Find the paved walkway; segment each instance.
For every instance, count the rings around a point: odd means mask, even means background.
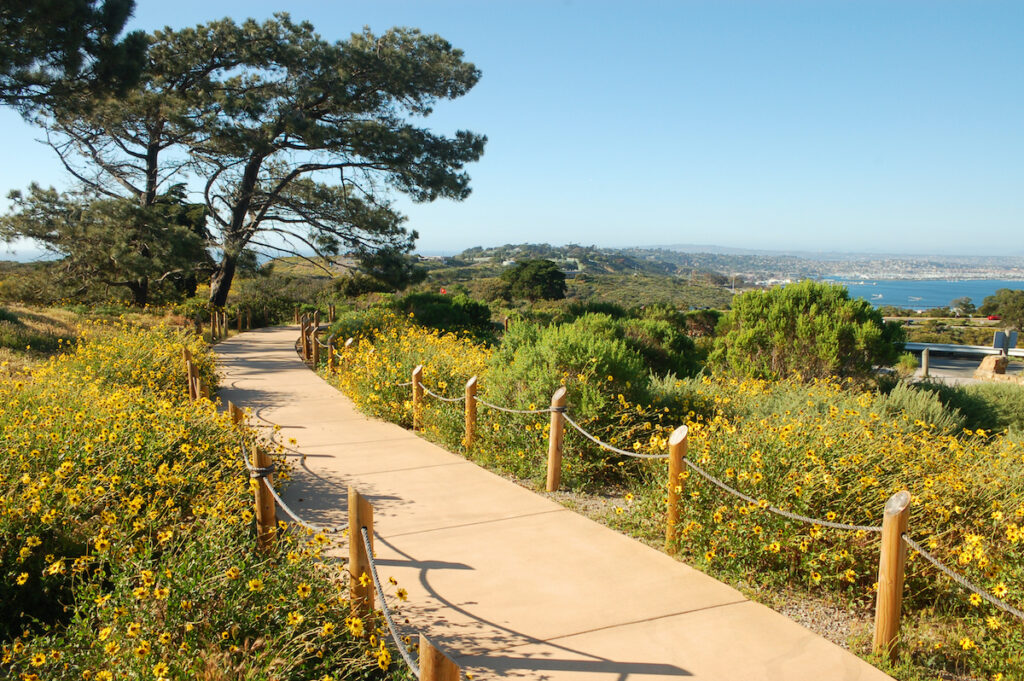
[[[635,681],[687,677],[720,681],[879,680],[890,678],[843,649],[696,570],[487,471],[399,427],[360,415],[347,398],[302,365],[293,349],[298,327],[281,327],[248,332],[216,345],[222,376],[220,398],[254,410],[259,419],[281,425],[281,442],[293,438],[306,458],[284,498],[313,523],[345,523],[347,485],[353,485],[371,500],[374,510],[377,552],[383,579],[393,575],[410,594],[402,612],[415,630],[424,632],[476,679],[506,678],[586,681]]]

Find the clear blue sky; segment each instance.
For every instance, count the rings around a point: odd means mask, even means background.
[[[327,39],[342,39],[366,25],[379,32],[398,24],[442,34],[483,71],[482,81],[467,97],[440,106],[426,124],[438,130],[470,129],[490,137],[483,160],[470,168],[474,193],[463,203],[400,204],[420,236],[419,250],[455,252],[469,246],[521,242],[578,243],[616,246],[694,243],[757,248],[1000,255],[1024,253],[1024,2],[928,1],[672,2],[479,0],[468,2],[366,0],[292,3],[286,7],[295,19],[309,19]],[[0,168],[0,193],[36,181],[60,186],[66,180],[51,151],[32,140],[41,136],[9,111],[0,111],[0,132],[6,161]],[[283,5],[259,1],[137,0],[134,27],[186,26],[226,16],[265,18]]]

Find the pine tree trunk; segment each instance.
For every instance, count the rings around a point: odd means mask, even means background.
[[[130,282],[126,284],[132,295],[134,306],[143,307],[148,303],[149,282],[147,277],[142,277],[135,282]]]
[[[226,306],[226,302],[236,268],[237,256],[225,253],[222,260],[211,276],[210,303],[218,307]]]

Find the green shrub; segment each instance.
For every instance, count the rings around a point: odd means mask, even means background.
[[[890,417],[906,416],[912,423],[933,426],[940,433],[957,433],[962,429],[966,421],[964,416],[957,408],[945,405],[937,393],[926,388],[920,388],[901,381],[887,394],[879,394],[876,407]]]
[[[919,367],[919,363],[916,356],[912,353],[906,352],[900,355],[895,365],[898,374],[907,377],[912,376]]]
[[[468,334],[480,340],[494,340],[494,330],[491,320],[491,311],[488,305],[460,294],[454,296],[425,292],[410,294],[394,300],[390,305],[396,312],[413,315],[418,323],[431,328],[449,332]]]
[[[610,316],[599,314],[586,314],[571,323],[540,328],[526,323],[512,325],[490,364],[489,377],[494,390],[500,390],[505,403],[520,406],[531,404],[547,405],[558,385],[566,385],[574,412],[586,418],[601,416],[615,394],[621,393],[631,402],[646,396],[648,372],[640,355],[622,339],[621,327]]]
[[[657,374],[673,373],[687,376],[695,374],[698,369],[697,354],[694,342],[676,326],[667,320],[647,319],[633,319],[622,322],[624,336],[628,345],[642,356],[650,370]]]
[[[901,349],[904,337],[902,328],[895,324],[884,322],[879,312],[863,299],[850,299],[845,287],[809,281],[764,291],[750,291],[734,298],[732,312],[722,319],[720,336],[716,341],[711,361],[721,368],[738,375],[759,378],[773,378],[797,376],[807,379],[835,376],[864,380],[872,375],[873,365],[890,366]]]

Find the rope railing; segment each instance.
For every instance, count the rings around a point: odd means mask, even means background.
[[[450,403],[461,402],[467,398],[464,395],[459,397],[451,398],[440,395],[433,392],[420,382],[418,385],[423,389],[425,393],[441,401]]]
[[[359,528],[367,558],[371,576],[384,618],[388,626],[391,637],[403,659],[417,678],[421,676],[419,666],[413,659],[399,633],[382,587],[377,571],[376,563],[369,537],[367,528],[363,526]]]
[[[281,497],[267,476],[275,471],[275,465],[262,467],[254,466],[249,461],[250,457],[243,437],[241,441],[242,461],[249,472],[250,478],[259,480],[273,498],[278,506],[295,522],[304,528],[316,533],[331,534],[339,534],[345,532],[348,528],[347,524],[335,526],[322,526],[314,524],[304,519],[293,510]]]
[[[904,532],[901,537],[905,544],[919,554],[941,572],[965,589],[977,595],[997,608],[1024,621],[1024,611],[1013,606],[998,598],[969,581],[962,575],[955,572],[932,555]]]
[[[507,413],[525,415],[529,415],[551,413],[555,410],[551,408],[535,409],[518,409],[499,406],[486,401],[478,397],[476,400],[479,404],[496,411]]]
[[[476,376],[469,381],[465,396],[450,398],[431,391],[421,380],[423,366],[418,366],[413,372],[413,381],[391,383],[396,387],[413,387],[414,431],[421,428],[423,394],[447,403],[466,402],[466,442],[468,448],[475,426],[476,406],[480,405],[500,412],[523,415],[551,414],[547,491],[556,491],[560,478],[563,424],[567,423],[582,436],[600,448],[622,456],[640,459],[668,459],[670,472],[666,545],[667,549],[676,539],[675,525],[678,521],[684,469],[688,468],[708,483],[749,504],[789,520],[838,530],[881,534],[882,548],[879,563],[879,588],[877,605],[874,651],[893,653],[898,636],[900,599],[892,595],[903,590],[903,560],[894,558],[896,547],[906,544],[956,583],[1002,611],[1024,620],[1024,612],[980,588],[942,563],[909,537],[906,530],[910,499],[909,493],[904,491],[892,496],[886,504],[882,525],[862,525],[839,522],[795,513],[744,493],[712,475],[686,457],[686,427],[680,427],[669,440],[670,448],[669,454],[649,454],[621,449],[605,442],[588,432],[569,414],[565,405],[564,387],[553,395],[552,406],[540,409],[516,409],[491,403],[476,396]]]
[[[779,508],[763,500],[758,500],[735,489],[718,479],[712,476],[688,459],[684,459],[685,465],[707,481],[734,496],[770,512],[789,519],[807,523],[841,530],[873,532],[882,532],[882,526],[869,526],[840,523],[802,515]]]
[[[567,413],[563,412],[561,417],[583,436],[605,450],[625,456],[630,457],[644,459],[667,459],[669,454],[647,454],[624,450],[603,442],[585,430],[574,420]]]

